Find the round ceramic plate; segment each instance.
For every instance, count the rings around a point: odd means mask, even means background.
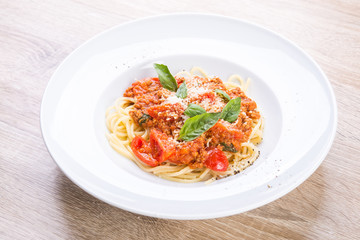
[[[254,24],[227,17],[198,14],[174,14],[147,18],[120,25],[98,35],[85,43],[68,56],[53,75],[43,96],[41,112],[41,125],[44,139],[52,156],[60,168],[73,182],[92,195],[110,204],[132,212],[155,217],[177,219],[200,219],[220,217],[244,212],[266,204],[284,195],[299,185],[313,173],[325,157],[332,143],[335,134],[337,114],[335,98],[328,80],[317,64],[297,46],[275,33]],[[171,182],[142,171],[131,161],[118,154],[110,147],[106,138],[105,111],[135,80],[150,76],[157,76],[152,67],[153,62],[166,64],[172,73],[195,66],[203,67],[210,75],[216,75],[225,80],[234,73],[252,80],[247,94],[255,100],[265,119],[263,142],[259,145],[261,152],[259,159],[251,166],[241,173],[207,185],[202,182],[190,184]]]

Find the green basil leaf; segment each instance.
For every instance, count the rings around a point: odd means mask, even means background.
[[[215,89],[215,92],[222,97],[225,101],[226,102],[230,101],[231,99],[229,95],[225,92],[219,89]]]
[[[185,81],[184,81],[177,90],[176,93],[176,97],[183,99],[187,97],[187,87]]]
[[[171,74],[167,66],[162,64],[156,64],[155,62],[154,67],[157,73],[161,84],[164,88],[174,92],[176,92],[178,88],[178,85],[175,79]]]
[[[223,142],[219,144],[223,146],[223,151],[235,152],[238,152],[232,143],[229,144],[231,145],[227,145],[227,144]]]
[[[220,118],[231,123],[237,120],[238,116],[240,112],[241,103],[241,99],[242,98],[238,97],[237,98],[230,100],[222,110]]]
[[[220,117],[221,113],[203,113],[203,114],[195,116],[186,120],[183,126],[180,131],[179,135],[179,139],[182,140],[186,141],[190,141],[195,139],[212,127],[216,124]]]
[[[151,116],[147,114],[143,114],[139,119],[138,122],[141,127],[142,125],[142,124],[146,122],[150,117],[151,119]]]
[[[206,113],[205,109],[204,109],[200,106],[196,104],[190,103],[187,108],[184,112],[184,114],[190,117],[195,117],[193,116],[199,115],[205,113]]]

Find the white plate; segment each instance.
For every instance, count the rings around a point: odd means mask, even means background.
[[[250,210],[270,202],[284,195],[299,185],[315,171],[325,157],[332,143],[336,128],[337,111],[334,95],[328,80],[317,64],[306,54],[291,42],[272,32],[256,25],[235,19],[219,16],[199,14],[175,14],[147,18],[120,25],[100,34],[83,44],[64,60],[52,77],[44,94],[41,111],[41,127],[47,147],[58,165],[71,180],[87,192],[112,205],[137,213],[150,216],[175,219],[202,219],[226,216]],[[167,64],[173,73],[196,66],[204,68],[212,75],[217,75],[224,79],[235,73],[252,79],[249,95],[255,99],[265,119],[264,141],[260,146],[261,154],[255,164],[239,174],[207,185],[203,183],[189,184],[170,182],[144,172],[129,160],[116,153],[109,145],[105,136],[105,109],[136,79],[157,75],[151,66],[155,61]]]

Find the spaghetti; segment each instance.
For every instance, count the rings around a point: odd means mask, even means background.
[[[106,124],[109,131],[107,135],[109,143],[114,150],[133,161],[143,170],[165,179],[178,182],[189,183],[204,181],[208,183],[218,179],[237,174],[245,169],[253,163],[259,156],[260,152],[256,145],[262,141],[262,134],[264,126],[264,122],[257,109],[239,112],[239,119],[244,119],[245,124],[250,124],[250,130],[245,141],[235,146],[231,142],[231,147],[230,151],[224,147],[223,151],[228,161],[228,165],[226,171],[216,171],[208,167],[204,166],[203,162],[192,162],[188,164],[184,164],[174,161],[165,161],[155,166],[148,165],[135,154],[132,148],[132,143],[137,136],[141,136],[145,141],[149,141],[150,137],[151,127],[141,124],[141,118],[136,118],[134,112],[136,112],[137,97],[129,97],[125,96],[117,99],[114,104],[106,110]],[[174,76],[178,82],[186,82],[186,85],[190,85],[188,88],[188,93],[191,97],[191,78],[204,79],[209,82],[212,79],[200,67],[193,67],[190,72],[183,71]],[[242,91],[246,91],[250,80],[245,81],[238,75],[232,75],[224,84],[226,87],[226,91],[231,92],[233,96],[240,93],[247,98]],[[207,141],[203,144],[206,149],[213,147],[221,148],[212,135],[216,126],[201,135]],[[162,104],[169,102],[177,105],[179,101],[171,102],[169,99],[175,100],[171,94],[167,99],[161,99]],[[179,136],[179,129],[171,131],[173,135]],[[183,120],[179,122],[183,124],[188,117],[182,115]],[[183,144],[183,141],[175,139],[175,144]],[[204,151],[206,156],[205,149],[198,152]],[[223,119],[219,121],[225,122]],[[227,144],[223,146],[229,147]]]

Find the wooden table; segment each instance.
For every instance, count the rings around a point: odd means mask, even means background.
[[[0,239],[243,239],[360,239],[360,4],[359,0],[339,1],[237,1],[233,0],[215,1],[170,0],[94,1],[77,0],[49,1],[1,0],[0,5],[0,178]],[[331,82],[337,98],[339,115],[337,132],[334,143],[327,157],[317,171],[299,187],[284,197],[267,205],[243,214],[218,219],[195,221],[180,221],[159,219],[137,215],[111,206],[87,194],[68,179],[55,164],[44,145],[40,130],[39,118],[41,99],[46,85],[57,66],[67,55],[83,42],[101,31],[126,21],[152,15],[180,11],[193,11],[222,14],[255,22],[282,34],[303,48],[319,63]]]

